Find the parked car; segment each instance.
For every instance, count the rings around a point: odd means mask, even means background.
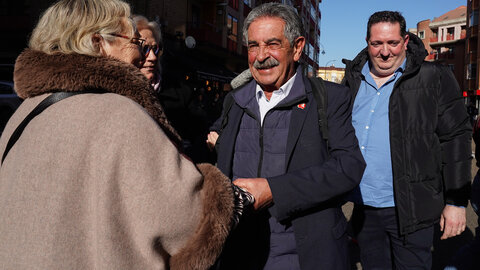
[[[4,129],[6,124],[17,108],[18,108],[22,101],[15,93],[14,89],[13,76],[13,64],[0,64],[0,136]]]

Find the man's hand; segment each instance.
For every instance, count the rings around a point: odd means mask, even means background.
[[[254,208],[256,210],[262,209],[272,203],[273,197],[272,199],[272,194],[268,183],[265,178],[238,178],[233,183],[238,186],[246,190],[253,195],[255,199]]]
[[[214,149],[216,142],[219,136],[217,132],[213,131],[211,131],[207,136],[207,138],[206,143],[211,152]]]
[[[461,234],[465,230],[466,226],[466,212],[465,208],[450,205],[446,205],[441,215],[440,222],[440,228],[442,232],[443,230],[443,234],[441,237],[441,241]]]

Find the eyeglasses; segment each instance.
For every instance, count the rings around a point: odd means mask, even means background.
[[[149,57],[148,56],[151,50],[153,52],[155,56],[158,56],[159,53],[161,48],[156,44],[154,45],[144,45],[142,49],[142,51],[145,57]]]
[[[113,33],[109,34],[109,35],[118,37],[128,39],[130,40],[130,42],[142,48],[143,51],[143,44],[144,44],[146,40],[144,39],[133,37],[131,38],[127,36],[119,34]]]

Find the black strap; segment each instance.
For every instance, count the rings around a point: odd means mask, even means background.
[[[225,98],[222,113],[222,121],[219,133],[220,135],[221,133],[227,124],[228,122],[228,115],[231,108],[234,102],[234,100],[232,94],[228,94]]]
[[[78,94],[91,93],[104,93],[104,91],[99,90],[91,90],[79,92],[56,92],[52,94],[46,98],[35,107],[26,117],[15,130],[11,136],[6,146],[6,148],[2,157],[1,164],[2,164],[8,153],[13,146],[19,138],[27,125],[32,119],[42,112],[48,107],[53,104],[64,99]]]
[[[326,109],[327,111],[327,91],[324,83],[321,78],[309,78],[312,85],[312,92],[317,103],[318,121],[319,126],[322,134],[323,139],[327,142],[328,147],[328,123]]]

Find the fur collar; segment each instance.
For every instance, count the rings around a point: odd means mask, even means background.
[[[54,54],[50,55],[36,50],[26,49],[16,60],[14,72],[14,79],[15,89],[19,97],[24,99],[52,92],[67,91],[82,91],[88,89],[102,89],[108,92],[118,94],[130,98],[145,108],[150,115],[155,119],[173,142],[179,146],[181,138],[168,121],[151,85],[137,67],[110,57],[98,57],[76,54]]]

